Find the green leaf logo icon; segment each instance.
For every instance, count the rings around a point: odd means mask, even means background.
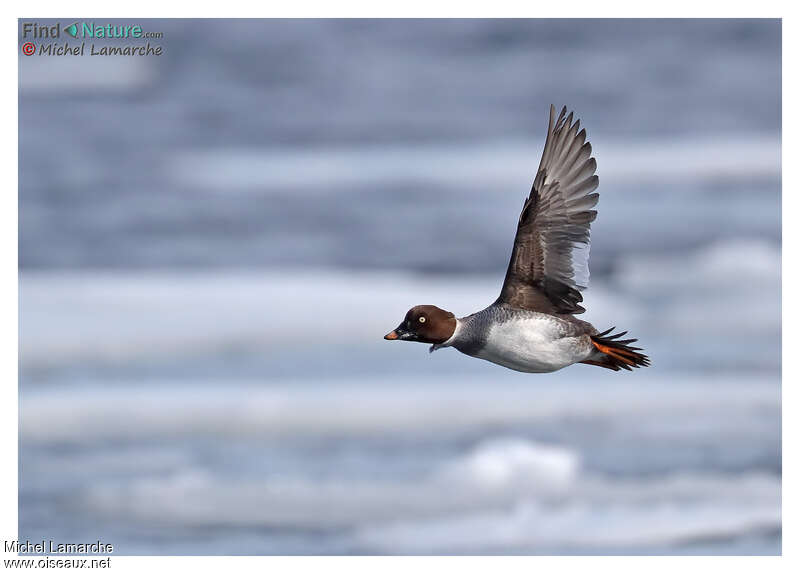
[[[75,38],[77,38],[78,34],[78,30],[77,23],[74,23],[64,29],[66,33]]]

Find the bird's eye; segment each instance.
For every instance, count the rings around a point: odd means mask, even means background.
[[[422,317],[419,317],[419,322],[421,323],[425,323],[426,319],[424,316],[420,316]]]

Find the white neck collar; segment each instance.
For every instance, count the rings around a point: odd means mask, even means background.
[[[442,343],[432,345],[429,349],[429,352],[433,353],[432,352],[441,348],[448,347],[452,345],[455,341],[462,327],[462,322],[456,317],[456,325],[453,333],[450,338]]]

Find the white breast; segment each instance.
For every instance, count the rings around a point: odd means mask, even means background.
[[[476,356],[514,370],[533,373],[551,372],[557,370],[586,358],[578,337],[565,337],[564,328],[560,320],[548,315],[542,314],[537,316],[503,322],[492,325],[488,333],[485,345]]]

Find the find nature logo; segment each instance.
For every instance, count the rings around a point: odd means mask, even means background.
[[[139,24],[126,24],[122,25],[99,23],[92,21],[75,21],[70,23],[43,24],[36,22],[22,22],[21,36],[24,41],[20,47],[23,55],[31,56],[37,53],[41,56],[84,55],[102,56],[125,55],[161,55],[164,49],[158,44],[151,45],[150,39],[163,39],[163,32],[144,32]],[[127,44],[123,46],[111,46],[102,44],[94,44],[94,40],[144,40],[141,44]],[[68,43],[69,38],[81,41],[77,45]],[[27,39],[42,40],[40,44]]]

